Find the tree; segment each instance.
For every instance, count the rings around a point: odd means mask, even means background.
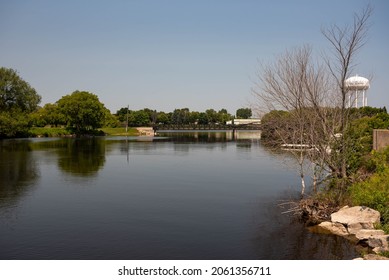
[[[5,137],[25,136],[30,126],[29,114],[36,110],[41,98],[31,86],[19,76],[15,70],[2,67],[0,69],[0,138]]]
[[[181,109],[175,109],[172,114],[172,123],[175,124],[187,124],[189,123],[190,111],[188,108],[183,108]]]
[[[122,107],[124,108],[120,108],[116,113],[116,117],[117,116],[120,122],[126,122],[127,116],[127,115],[132,111],[127,108],[129,107]]]
[[[156,121],[157,123],[168,124],[170,121],[170,119],[168,115],[164,112],[159,112],[157,115],[157,119]]]
[[[199,124],[203,125],[208,124],[208,115],[204,112],[200,112],[198,116],[198,124]]]
[[[106,112],[107,109],[104,106],[99,100],[97,96],[91,93],[84,91],[76,91],[71,94],[64,96],[59,100],[57,102],[57,106],[60,111],[65,117],[68,126],[78,135],[86,133],[90,133],[91,131],[101,127],[104,123]]]
[[[217,122],[218,121],[218,117],[217,112],[213,109],[207,109],[205,112],[207,116],[208,122],[209,123],[213,123],[213,124]]]
[[[346,180],[347,176],[347,158],[352,150],[352,148],[345,135],[349,125],[349,115],[346,106],[347,101],[346,99],[348,91],[345,81],[352,71],[355,66],[355,57],[358,51],[365,45],[367,38],[367,34],[370,26],[369,22],[372,12],[372,8],[369,4],[360,14],[355,14],[354,17],[352,26],[347,25],[343,27],[341,27],[335,24],[326,29],[322,29],[322,33],[332,46],[332,52],[334,56],[326,59],[326,63],[331,74],[336,84],[338,93],[341,97],[341,103],[340,105],[341,111],[340,134],[341,132],[340,143],[341,177]]]
[[[41,98],[31,86],[19,76],[15,70],[2,67],[0,69],[0,111],[4,112],[5,111],[9,112],[15,109],[25,112],[30,113],[37,109],[37,107],[41,100]]]
[[[104,127],[116,127],[120,126],[120,122],[117,116],[112,114],[111,113],[109,109],[107,109],[106,108],[105,113]]]
[[[239,118],[244,119],[248,119],[252,116],[252,112],[251,108],[241,108],[236,111],[236,117]]]
[[[311,48],[307,46],[286,51],[286,52],[278,57],[275,63],[263,66],[262,71],[259,77],[261,81],[259,89],[255,92],[256,96],[267,109],[272,112],[271,119],[268,115],[264,120],[264,129],[271,130],[264,133],[273,146],[279,146],[284,145],[284,147],[290,148],[290,153],[295,159],[297,163],[302,187],[301,194],[303,195],[305,191],[305,175],[307,172],[306,168],[309,161],[316,162],[321,171],[324,167],[319,154],[328,147],[328,142],[334,134],[332,131],[327,131],[328,127],[323,128],[320,124],[320,116],[326,116],[328,92],[327,84],[327,77],[321,66],[313,64],[311,57]],[[330,126],[337,122],[328,122]],[[316,179],[317,174],[313,173]]]
[[[276,110],[283,110],[288,112],[288,117],[284,118],[280,114],[273,126],[263,125],[273,130],[268,134],[275,136],[274,140],[280,144],[293,144],[308,148],[303,153],[298,151],[293,152],[298,163],[302,182],[302,193],[304,189],[304,180],[303,167],[307,165],[306,162],[314,162],[313,172],[314,186],[321,172],[327,170],[335,178],[341,178],[341,190],[349,173],[347,169],[347,162],[356,143],[346,134],[350,124],[350,109],[346,107],[346,97],[347,91],[344,82],[350,71],[356,53],[364,43],[368,26],[367,21],[372,10],[368,7],[359,15],[355,15],[353,27],[341,28],[335,25],[323,33],[332,45],[335,56],[335,61],[326,58],[324,64],[312,59],[312,50],[308,45],[289,51],[278,57],[275,63],[263,65],[258,73],[258,82],[253,92],[262,107],[269,111]]]
[[[198,124],[199,120],[200,113],[197,111],[191,111],[189,117],[189,123],[194,124]]]
[[[53,125],[56,127],[59,125],[64,125],[66,124],[65,117],[59,110],[57,104],[46,103],[42,108],[40,108],[35,112],[31,114],[32,121],[34,126],[38,126]]]
[[[150,124],[150,121],[149,114],[143,110],[140,110],[136,111],[132,111],[129,115],[129,119],[128,117],[129,123],[129,125],[137,127],[142,126],[146,126]]]
[[[224,124],[228,121],[231,120],[232,120],[232,118],[231,113],[230,115],[226,109],[221,109],[220,111],[219,109],[218,116],[218,122]]]

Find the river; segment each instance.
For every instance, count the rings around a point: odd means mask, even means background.
[[[310,233],[295,217],[281,213],[287,209],[279,206],[299,194],[299,180],[297,174],[285,166],[281,156],[275,156],[262,146],[258,132],[242,131],[234,135],[230,132],[161,132],[158,137],[102,137],[78,139],[70,138],[45,138],[4,140],[0,141],[0,259],[130,259],[242,259],[350,259],[357,255],[352,245],[339,237]]]

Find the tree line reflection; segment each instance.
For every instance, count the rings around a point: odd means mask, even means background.
[[[29,139],[17,139],[0,141],[0,205],[5,201],[9,201],[21,196],[31,188],[40,177],[40,163],[37,161],[42,161],[42,155],[38,152],[44,152],[53,155],[54,162],[56,161],[59,170],[65,174],[80,177],[90,177],[97,176],[98,172],[102,169],[106,161],[106,155],[119,150],[122,155],[127,155],[127,161],[129,160],[131,153],[140,153],[145,154],[150,153],[158,149],[164,141],[167,145],[174,143],[190,144],[191,143],[223,143],[220,145],[173,145],[174,152],[180,155],[188,155],[190,150],[203,149],[211,150],[214,149],[226,149],[228,142],[235,141],[237,149],[250,149],[252,145],[257,142],[252,139],[237,139],[232,136],[230,132],[200,132],[190,133],[186,132],[184,133],[168,133],[161,137],[147,138],[111,138],[97,137],[93,138]]]

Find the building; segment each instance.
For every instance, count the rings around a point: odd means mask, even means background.
[[[227,125],[233,125],[231,124],[238,125],[256,124],[255,125],[261,124],[261,119],[253,118],[251,119],[236,119],[229,121],[226,122]]]

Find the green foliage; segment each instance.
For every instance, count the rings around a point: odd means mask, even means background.
[[[372,152],[372,156],[370,161],[371,165],[375,166],[375,173],[371,177],[364,181],[351,185],[348,189],[351,200],[354,205],[363,205],[375,209],[381,213],[381,220],[386,228],[389,224],[389,147],[381,152]]]
[[[54,104],[48,103],[44,105],[44,107],[39,109],[35,112],[31,114],[31,117],[33,126],[42,127],[49,125],[57,127],[59,125],[66,125],[66,122],[65,117],[60,111],[57,104]]]
[[[31,86],[19,76],[15,70],[2,67],[0,69],[0,111],[7,111],[18,110],[29,113],[36,110],[37,106],[40,102],[41,98]]]
[[[213,109],[207,109],[205,112],[207,116],[208,122],[209,123],[214,123],[218,122],[218,116],[217,112]]]
[[[197,119],[198,124],[199,124],[203,125],[208,124],[208,117],[206,113],[204,112],[200,112],[198,115],[198,121]]]
[[[261,122],[262,126],[261,139],[263,139],[264,143],[271,143],[269,142],[275,143],[279,142],[279,137],[276,132],[277,129],[283,127],[285,123],[286,123],[290,116],[290,113],[286,111],[280,110],[273,110],[266,114],[262,117]]]
[[[31,86],[19,76],[15,70],[2,67],[0,69],[0,138],[17,137],[22,137],[27,135],[31,123],[29,113],[33,112],[36,110],[41,98]]]
[[[189,124],[190,116],[190,110],[187,108],[184,108],[180,109],[176,109],[173,111],[172,118],[171,120],[173,124]]]
[[[105,109],[104,125],[102,126],[107,127],[118,127],[120,126],[120,122],[117,116],[113,115],[108,109]]]
[[[146,126],[150,125],[150,120],[149,115],[146,111],[142,110],[138,110],[140,111],[134,111],[130,112],[128,119],[129,125],[132,126],[138,127],[141,126]]]
[[[30,137],[57,137],[69,135],[72,134],[66,128],[54,127],[34,127],[30,129],[28,133]]]
[[[218,122],[224,124],[228,121],[233,119],[233,117],[228,113],[226,109],[221,109],[220,111],[219,109],[218,116]]]
[[[377,108],[368,106],[360,108],[349,108],[351,117],[352,119],[364,117],[372,117],[382,113],[385,114],[387,114],[386,107],[381,108]]]
[[[159,124],[174,124],[178,125],[199,124],[219,123],[223,124],[234,118],[228,113],[226,109],[222,109],[217,112],[216,110],[212,109],[208,109],[204,112],[191,111],[187,108],[176,109],[172,112],[166,113],[161,111],[159,112],[146,108],[141,110],[135,111],[129,110],[126,108],[120,108],[115,115],[124,127],[127,119],[127,113],[128,111],[129,126],[146,126],[158,123]]]
[[[156,121],[157,123],[168,124],[170,123],[170,120],[169,115],[164,112],[159,112],[157,115],[157,119]]]
[[[106,115],[106,110],[107,110],[104,106],[99,100],[97,96],[91,93],[84,91],[76,91],[71,94],[62,97],[57,103],[60,113],[64,115],[68,126],[72,130],[78,135],[85,134],[90,134],[94,130],[98,128],[103,126]]]
[[[29,118],[27,114],[18,110],[13,110],[11,111],[4,111],[0,112],[0,139],[3,138],[24,137],[28,135],[28,130],[30,126],[29,122]]]
[[[352,152],[348,153],[347,161],[348,169],[348,173],[351,174],[355,173],[364,163],[364,156],[368,154],[372,149],[372,130],[369,125],[370,117],[362,117],[362,118],[354,120],[349,127],[347,131],[347,137],[349,146]]]
[[[118,119],[120,122],[124,122],[126,121],[127,113],[128,113],[132,112],[126,107],[124,107],[117,110],[116,114],[115,114]]]
[[[347,139],[349,139],[349,146],[352,150],[347,159],[348,171],[349,174],[355,173],[359,169],[366,166],[367,163],[364,157],[369,154],[372,149],[373,141],[373,129],[384,129],[389,127],[389,114],[385,113],[383,109],[376,109],[369,107],[370,108],[367,112],[361,111],[357,111],[365,108],[357,109],[354,108],[355,112],[353,114],[357,115],[357,112],[360,116],[362,113],[369,116],[358,117],[360,118],[354,118],[347,130]]]
[[[249,108],[241,108],[236,111],[236,116],[237,118],[246,119],[250,118],[252,115],[252,110]]]

